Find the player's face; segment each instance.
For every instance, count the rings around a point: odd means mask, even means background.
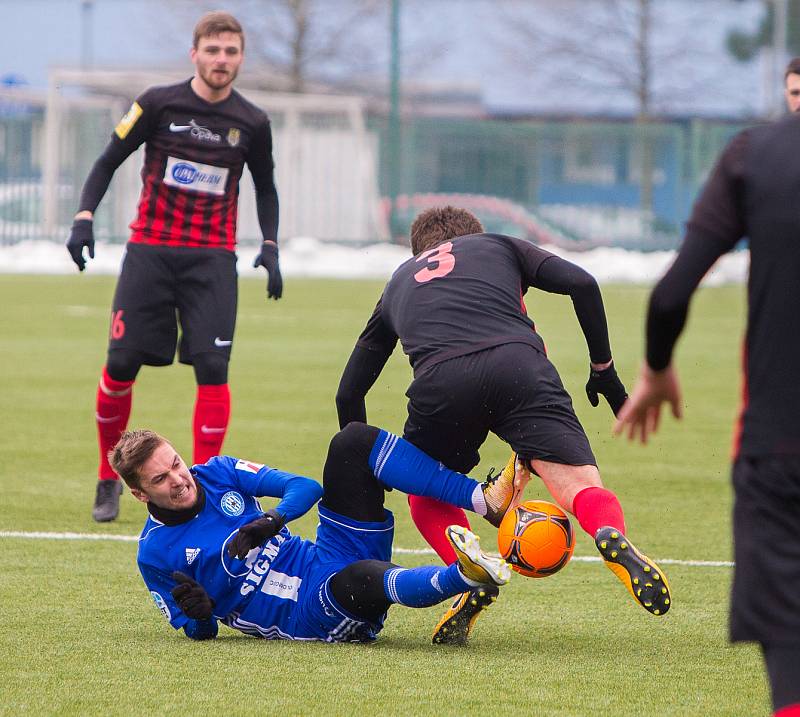
[[[219,35],[199,38],[198,47],[191,50],[191,59],[195,66],[197,76],[213,91],[223,90],[233,82],[243,61],[242,42],[241,36],[236,33],[224,32]]]
[[[196,484],[185,463],[170,444],[162,442],[139,470],[140,480],[140,488],[131,488],[131,493],[141,502],[150,502],[158,507],[173,510],[182,510],[190,508],[195,504],[198,496]]]
[[[800,74],[791,73],[787,76],[786,81],[785,95],[788,108],[791,113],[800,112]]]

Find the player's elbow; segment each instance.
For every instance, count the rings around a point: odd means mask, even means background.
[[[571,288],[570,293],[573,298],[591,297],[600,295],[600,291],[599,286],[594,276],[582,269],[578,269],[573,275],[571,283]]]
[[[656,285],[651,294],[648,311],[648,315],[653,318],[659,320],[669,319],[676,316],[685,315],[688,308],[688,297],[680,295],[676,292],[670,290],[667,284],[663,280]]]
[[[302,483],[303,492],[307,495],[312,506],[321,499],[323,492],[323,487],[316,481],[310,478],[300,476],[294,480]]]

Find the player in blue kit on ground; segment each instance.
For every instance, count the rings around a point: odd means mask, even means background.
[[[332,438],[323,472],[323,487],[311,479],[233,457],[217,457],[189,469],[167,439],[149,430],[126,431],[111,453],[110,464],[150,512],[139,541],[138,566],[155,602],[172,626],[194,639],[214,638],[220,622],[245,633],[271,639],[318,640],[329,642],[374,641],[392,604],[425,608],[481,585],[501,586],[511,578],[507,563],[482,553],[477,537],[461,526],[450,526],[447,534],[459,560],[447,567],[402,568],[391,562],[394,517],[383,505],[385,488],[427,496],[474,511],[496,526],[518,496],[513,479],[478,482],[448,469],[396,435],[362,423],[352,423]],[[292,535],[285,525],[304,514],[319,501],[319,524],[315,543]],[[281,498],[276,507],[263,512],[256,498],[266,496]]]

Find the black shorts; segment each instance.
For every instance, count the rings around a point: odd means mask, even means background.
[[[143,352],[145,365],[158,366],[168,365],[173,362],[178,341],[178,322],[181,330],[179,350],[180,363],[191,364],[193,355],[209,351],[230,358],[237,308],[237,274],[235,253],[223,249],[181,248],[128,244],[114,297],[109,338],[109,350],[124,348]]]
[[[732,468],[735,497],[733,519],[735,567],[731,601],[730,636],[732,641],[756,641],[765,644],[800,645],[800,457],[739,457]]]
[[[409,416],[404,429],[405,438],[450,468],[467,474],[479,463],[479,450],[490,430],[511,445],[512,449],[524,457],[571,465],[597,465],[588,440],[573,408],[572,403],[553,364],[541,352],[526,344],[511,343],[448,360],[435,365],[415,378],[407,391]]]

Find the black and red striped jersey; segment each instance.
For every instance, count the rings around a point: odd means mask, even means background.
[[[107,152],[123,159],[145,142],[145,156],[141,173],[143,184],[136,217],[131,224],[130,242],[166,246],[222,248],[231,251],[235,249],[239,184],[245,162],[252,173],[257,193],[274,192],[271,130],[267,115],[235,91],[222,101],[211,104],[194,93],[188,80],[177,84],[150,88],[138,97],[116,128]]]

